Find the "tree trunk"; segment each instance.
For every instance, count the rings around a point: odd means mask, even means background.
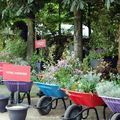
[[[90,20],[91,14],[91,2],[89,2],[88,5],[88,22],[89,34],[89,39],[90,41],[91,31],[91,18]]]
[[[82,11],[80,10],[74,10],[74,48],[75,58],[79,58],[80,61],[84,60],[83,59],[83,49],[82,34]]]
[[[59,32],[60,37],[61,35],[61,1],[59,0],[59,12],[58,10],[59,14],[59,31],[58,29]]]
[[[119,36],[118,41],[119,45],[118,43],[118,58],[117,69],[120,74],[120,24],[119,26],[118,36]]]
[[[28,31],[27,38],[27,59],[28,61],[31,57],[33,53],[34,49],[34,32],[33,25],[34,27],[32,19],[28,19],[30,20],[27,20]]]

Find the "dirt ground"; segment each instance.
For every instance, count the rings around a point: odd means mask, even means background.
[[[36,109],[32,107],[36,105],[39,98],[32,98],[32,104],[30,108],[28,110],[26,120],[62,120],[62,117],[61,117],[64,113],[65,112],[64,107],[62,101],[59,101],[58,105],[56,109],[51,110],[49,114],[44,116],[40,115],[37,109]],[[10,120],[9,117],[8,112],[3,112],[5,113],[0,113],[0,120]],[[103,117],[103,107],[97,107],[97,109],[99,116],[100,120],[104,120]],[[90,113],[89,117],[85,120],[96,120],[96,118],[95,114],[93,110],[91,110]],[[110,113],[109,109],[107,109],[106,115],[108,116],[109,112]],[[68,100],[67,102],[67,106],[69,104]],[[23,102],[26,103],[26,101]]]

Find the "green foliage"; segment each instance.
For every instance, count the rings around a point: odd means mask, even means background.
[[[73,11],[76,9],[76,10],[83,9],[85,4],[85,1],[83,0],[64,0],[63,2],[65,7],[66,6],[70,6],[70,10]]]
[[[118,73],[116,74],[110,73],[110,81],[114,81],[116,84],[120,85],[120,74]]]
[[[1,4],[4,4],[4,7],[2,12],[3,16],[2,14],[3,17],[9,16],[10,18],[18,16],[25,16],[25,15],[30,13],[32,11],[34,13],[40,9],[41,6],[42,8],[42,6],[45,2],[37,0],[28,0],[26,1],[22,0],[24,1],[18,0],[17,1],[15,0],[10,1],[12,0],[4,0],[4,3],[2,0]]]
[[[47,62],[46,56],[46,52],[43,48],[43,51],[42,48],[39,52],[38,54],[37,51],[34,52],[29,62],[32,67],[34,68],[35,67],[35,63],[38,62],[42,62],[40,61],[44,62]]]
[[[10,54],[6,52],[5,54],[5,52],[1,52],[0,55],[0,61],[3,62],[10,62],[10,60],[12,59],[12,55],[11,57]]]
[[[67,85],[66,83],[69,83],[68,80],[69,82],[72,75],[71,71],[72,73],[71,67],[65,67],[67,68],[62,68],[58,70],[55,74],[55,78],[59,81],[61,87],[65,88]]]
[[[103,52],[98,52],[94,50],[92,50],[90,51],[88,56],[89,60],[98,59],[102,59],[104,56]]]
[[[117,54],[118,52],[117,48],[118,48],[117,46],[118,42],[117,44],[117,39],[116,34],[118,29],[117,20],[116,22],[117,18],[115,19],[111,19],[110,13],[108,12],[104,9],[100,10],[102,11],[102,15],[99,15],[99,16],[96,22],[92,22],[92,27],[93,31],[91,36],[90,47],[94,49],[99,48],[103,49],[104,51],[104,55],[107,56],[113,56]]]
[[[59,4],[58,3],[48,2],[50,3],[46,3],[44,7],[36,14],[36,24],[42,24],[46,30],[46,32],[42,34],[49,33],[50,33],[54,34],[58,32],[58,26],[60,22],[64,22],[65,19],[69,20],[68,19],[68,16],[66,19],[65,15],[66,15],[65,10],[61,8],[62,10],[61,9],[61,13],[60,17],[58,12],[59,8]]]
[[[120,90],[120,74],[116,74],[110,73],[110,76],[108,80],[104,80],[103,78],[102,82],[97,84],[96,88],[97,92],[100,96],[104,96],[111,97],[120,98],[120,94],[119,96]]]
[[[102,82],[98,84],[97,83],[96,89],[99,96],[106,96],[111,97],[120,98],[120,85],[117,84],[113,81],[106,81]]]
[[[5,51],[9,52],[10,54],[17,57],[21,57],[25,58],[26,54],[26,45],[27,47],[26,43],[27,42],[25,42],[17,35],[13,36],[12,36],[11,40],[10,40],[6,42],[6,46]]]
[[[10,62],[17,65],[21,65],[26,66],[24,65],[29,65],[29,63],[21,58],[17,58],[13,57],[14,58],[10,60]]]
[[[3,50],[3,44],[4,40],[1,38],[3,38],[1,34],[0,35],[0,51]]]
[[[42,74],[42,78],[41,76],[39,81],[46,83],[52,84],[56,84],[60,86],[65,88],[70,86],[71,82],[72,84],[71,79],[74,74],[80,75],[81,71],[80,72],[80,68],[79,64],[77,67],[78,62],[77,64],[77,61],[75,65],[74,63],[76,62],[73,62],[73,58],[69,59],[62,59],[57,62],[59,63],[52,65],[54,64],[52,64],[45,66],[45,71],[44,71],[40,74]]]
[[[33,69],[31,73],[31,80],[35,82],[38,82],[39,81],[38,76],[38,75],[34,69]]]
[[[55,57],[54,52],[56,47],[57,46],[53,45],[47,49],[49,50],[48,61],[49,63],[54,64],[55,63],[54,58]]]
[[[26,55],[26,46],[27,48],[26,42],[25,42],[20,38],[18,33],[16,34],[2,34],[2,38],[1,36],[0,40],[4,42],[5,46],[4,47],[0,53],[1,54],[0,59],[2,61],[10,62],[12,59],[21,58],[23,58],[24,59]]]
[[[88,72],[88,74],[82,75],[78,85],[78,91],[83,92],[96,92],[96,89],[95,88],[98,82],[99,84],[100,80],[100,74],[97,74],[92,72]]]
[[[70,79],[66,84],[66,88],[72,90],[72,91],[85,92],[87,93],[92,92],[92,93],[96,92],[96,89],[95,88],[98,82],[99,84],[100,80],[100,74],[96,74],[95,72],[91,71],[90,71],[86,73],[77,74],[73,74]]]
[[[83,60],[82,64],[81,65],[83,72],[89,71],[90,70],[90,66],[89,63],[90,65],[89,61],[89,57],[87,55]]]

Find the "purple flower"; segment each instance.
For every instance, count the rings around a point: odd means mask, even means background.
[[[67,60],[61,59],[62,60],[58,60],[57,66],[60,67],[67,67],[68,65],[68,61]]]

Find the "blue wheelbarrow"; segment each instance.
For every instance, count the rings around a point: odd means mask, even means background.
[[[37,103],[37,108],[40,114],[43,115],[47,115],[51,110],[52,109],[56,109],[56,108],[58,104],[58,100],[62,100],[63,102],[63,104],[66,111],[66,104],[65,100],[67,99],[67,96],[64,91],[62,91],[58,85],[53,84],[49,84],[37,82],[34,82],[38,87],[40,90],[41,91],[45,94],[41,97],[40,98]],[[55,102],[55,103],[53,106],[53,102]]]

